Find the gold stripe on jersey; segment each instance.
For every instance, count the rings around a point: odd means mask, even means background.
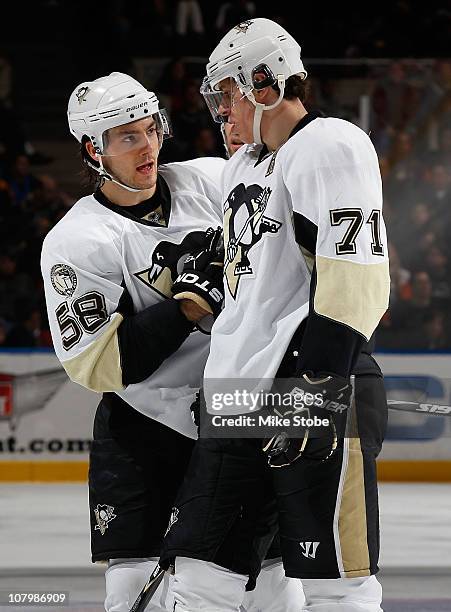
[[[390,287],[389,266],[388,261],[377,264],[363,264],[349,261],[329,258],[317,255],[316,260],[317,281],[314,300],[314,310],[318,314],[347,325],[362,334],[368,341],[388,307]]]
[[[95,392],[107,392],[123,390],[122,375],[117,329],[124,317],[117,312],[113,317],[111,323],[99,337],[94,341],[80,354],[62,363],[71,380]]]
[[[304,247],[301,245],[299,245],[299,248],[303,256],[308,269],[311,274],[313,269],[315,262],[315,256],[309,251]]]
[[[345,446],[343,460],[346,464],[338,520],[338,535],[340,544],[342,576],[348,578],[370,576],[370,564],[368,540],[363,456],[357,429],[356,408],[354,400],[350,410],[347,433],[348,438],[345,442]]]

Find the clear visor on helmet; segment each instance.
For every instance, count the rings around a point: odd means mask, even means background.
[[[203,96],[207,106],[215,122],[220,123],[227,122],[232,106],[245,97],[236,84],[233,78],[226,78],[219,83],[212,86],[208,77],[204,77],[200,92]]]
[[[164,139],[172,136],[172,130],[169,118],[165,110],[164,108],[158,112],[145,118],[111,128],[105,131],[102,136],[102,142],[103,156],[118,156],[131,152],[146,149],[147,147],[156,148],[160,148]]]

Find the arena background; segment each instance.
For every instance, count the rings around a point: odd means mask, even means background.
[[[0,46],[0,592],[15,585],[40,585],[37,575],[46,575],[47,584],[75,584],[73,601],[85,602],[84,610],[99,610],[102,584],[98,569],[89,565],[86,493],[87,456],[97,396],[69,382],[54,356],[46,315],[39,266],[40,249],[45,235],[81,195],[89,192],[81,168],[77,144],[67,131],[66,112],[68,96],[78,83],[118,70],[130,73],[157,94],[173,120],[174,138],[163,145],[162,161],[175,161],[208,155],[224,155],[222,142],[198,92],[207,56],[224,32],[241,20],[263,15],[279,21],[301,42],[310,85],[307,107],[350,120],[369,132],[379,156],[384,188],[384,213],[389,240],[392,287],[390,308],[377,330],[377,357],[383,369],[390,398],[446,406],[451,403],[451,58],[451,9],[448,2],[419,3],[400,1],[363,6],[356,2],[299,5],[294,2],[222,2],[154,0],[95,2],[38,1],[11,5],[3,24]],[[386,586],[386,610],[451,610],[451,593],[445,577],[451,574],[451,417],[444,408],[433,414],[418,414],[391,410],[388,435],[379,464],[382,522],[382,573]]]

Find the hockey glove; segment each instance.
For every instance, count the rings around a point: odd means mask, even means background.
[[[298,399],[302,407],[294,410],[287,410],[279,406],[272,410],[280,416],[301,415],[312,422],[315,417],[320,421],[327,420],[328,424],[323,426],[307,425],[299,429],[300,437],[292,437],[285,431],[281,431],[270,437],[263,440],[262,448],[267,457],[270,467],[283,467],[289,465],[301,457],[308,460],[323,462],[330,458],[336,450],[339,438],[344,436],[348,409],[351,403],[352,389],[350,380],[338,376],[324,375],[315,376],[310,372],[302,375],[293,389],[289,393]]]
[[[203,249],[189,255],[184,264],[182,272],[175,281],[172,288],[173,295],[175,300],[189,299],[194,301],[205,310],[210,313],[216,318],[221,310],[224,297],[223,274],[224,250],[222,238],[222,231],[219,227],[214,231],[211,227],[206,233],[207,243]]]

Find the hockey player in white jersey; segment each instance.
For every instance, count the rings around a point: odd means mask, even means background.
[[[170,511],[197,434],[189,408],[199,387],[209,347],[209,336],[203,333],[221,308],[223,290],[218,225],[221,220],[219,183],[225,160],[214,158],[158,166],[158,154],[164,138],[170,135],[169,122],[155,95],[126,74],[114,73],[77,87],[69,99],[68,116],[70,130],[80,143],[82,158],[99,185],[93,195],[81,198],[47,236],[43,246],[41,263],[49,320],[56,354],[72,380],[103,395],[96,413],[89,476],[92,561],[107,561],[105,609],[109,612],[127,612],[156,564],[166,526],[177,521],[177,514]],[[167,576],[147,609],[151,611],[173,610]],[[242,528],[238,520],[234,529],[238,539]]]
[[[332,426],[318,432],[302,431],[298,438],[280,432],[262,441],[278,498],[280,539],[286,576],[302,579],[306,600],[299,608],[308,612],[381,612],[381,588],[376,578],[379,548],[376,462],[385,431],[387,409],[381,372],[371,355],[374,330],[388,305],[389,283],[386,235],[382,217],[382,190],[377,155],[367,135],[349,122],[307,111],[304,106],[306,72],[300,57],[301,47],[281,26],[267,19],[254,19],[239,24],[222,39],[210,57],[202,91],[215,120],[231,122],[235,136],[249,144],[240,148],[226,167],[222,177],[225,251],[225,305],[214,326],[204,382],[207,410],[213,413],[212,396],[232,381],[261,381],[261,388],[279,378],[296,377],[296,394],[320,394],[321,404],[341,407],[337,413],[327,412]],[[211,556],[223,534],[205,537],[195,513],[210,524],[226,524],[240,504],[253,473],[250,460],[239,465],[237,445],[232,448],[228,440],[201,438],[196,444],[185,480],[176,502],[179,518],[166,535],[162,563],[176,557],[175,595],[177,612],[208,610],[233,612],[239,609],[239,595],[223,607],[213,606],[204,579],[215,574]],[[244,414],[244,406],[223,403],[221,414]],[[241,440],[240,453],[251,457],[256,440]],[[215,482],[214,495],[205,493],[207,483]],[[245,585],[244,575],[235,575],[236,584]],[[356,377],[353,398],[350,376]],[[230,575],[224,587],[230,589]]]

